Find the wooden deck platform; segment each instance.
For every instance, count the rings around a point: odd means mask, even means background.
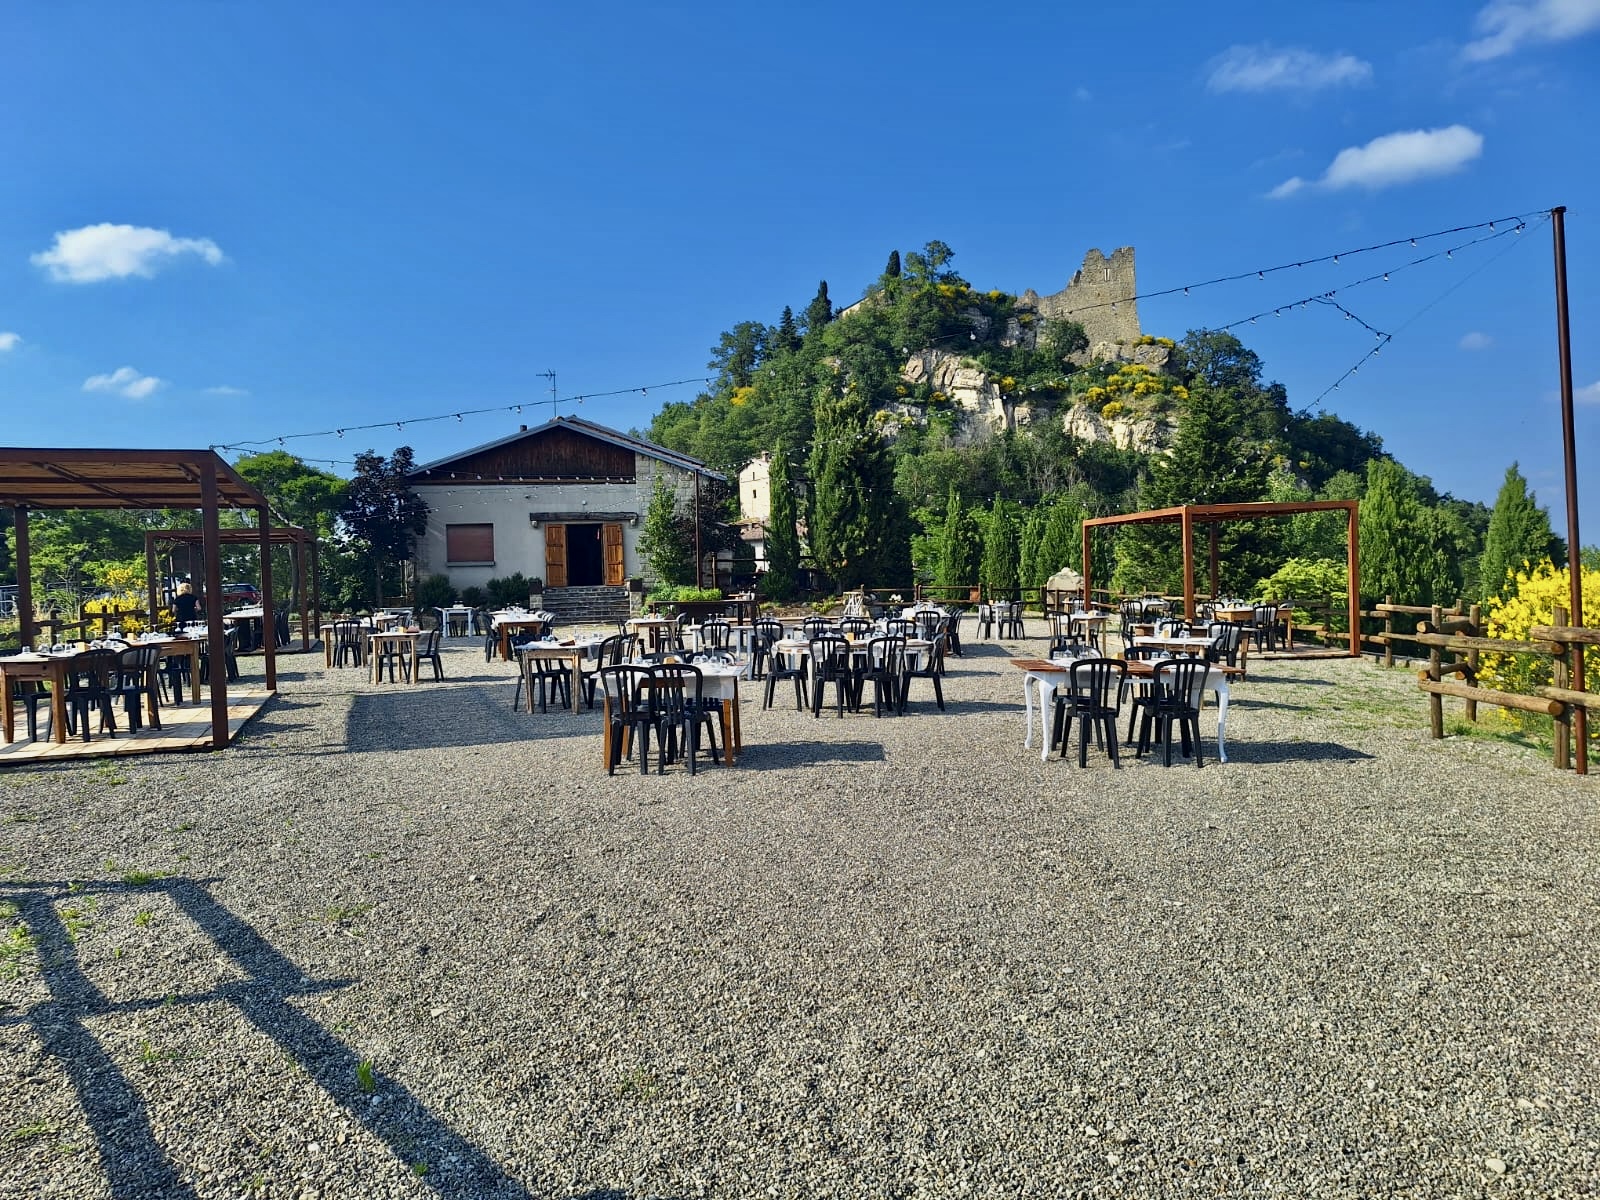
[[[138,733],[127,732],[124,714],[118,709],[119,729],[115,736],[96,733],[88,744],[75,737],[62,744],[44,740],[28,742],[23,721],[19,718],[18,740],[8,745],[0,745],[0,767],[157,753],[212,749],[211,706],[207,697],[199,705],[165,706],[161,709],[162,730],[155,730],[143,725]],[[244,724],[256,715],[275,694],[260,687],[229,691],[228,734],[230,744]]]

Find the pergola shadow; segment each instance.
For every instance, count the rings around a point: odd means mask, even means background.
[[[354,1120],[387,1145],[400,1163],[411,1164],[421,1148],[431,1168],[417,1180],[441,1197],[531,1200],[531,1194],[480,1148],[450,1128],[402,1084],[362,1061],[351,1048],[296,1007],[295,1000],[353,985],[353,979],[312,980],[249,925],[210,896],[205,880],[170,878],[147,883],[40,881],[0,884],[0,894],[12,900],[35,943],[50,998],[13,1019],[29,1024],[45,1053],[57,1061],[69,1079],[95,1139],[112,1197],[196,1197],[156,1137],[144,1099],[94,1034],[93,1019],[161,1006],[226,1002],[285,1053]],[[165,894],[246,977],[201,993],[112,1003],[81,969],[72,937],[56,907],[57,899],[86,892],[104,894]],[[388,1102],[378,1107],[369,1101],[379,1094]]]

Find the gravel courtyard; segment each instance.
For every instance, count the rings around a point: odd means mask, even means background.
[[[1234,690],[1227,764],[1047,761],[1023,749],[1020,677],[1005,659],[1043,646],[980,641],[951,663],[942,715],[922,684],[906,718],[803,716],[746,688],[738,769],[604,774],[597,713],[512,713],[512,670],[463,645],[447,650],[445,683],[373,688],[357,670],[323,671],[320,654],[280,658],[280,694],[228,751],[0,771],[0,1197],[584,1197],[1270,1196],[1327,1197],[1593,1196],[1600,1188],[1597,781],[1554,772],[1545,756],[1490,738],[1430,739],[1413,672],[1346,660],[1258,664]]]

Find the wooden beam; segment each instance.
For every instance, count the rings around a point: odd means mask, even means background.
[[[1425,671],[1419,674],[1419,687],[1426,693],[1472,700],[1554,717],[1560,715],[1563,708],[1562,701],[1554,699],[1543,699],[1442,681],[1434,681],[1428,678]]]

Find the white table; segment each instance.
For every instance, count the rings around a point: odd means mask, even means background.
[[[1169,636],[1150,635],[1133,637],[1133,646],[1138,647],[1152,647],[1158,650],[1197,655],[1201,654],[1211,646],[1213,639],[1206,636],[1191,635]]]
[[[602,638],[582,638],[570,643],[531,641],[513,647],[521,660],[525,694],[528,699],[528,712],[532,715],[532,662],[537,661],[557,661],[570,664],[570,708],[573,713],[580,711],[582,695],[582,663],[584,659],[597,657]]]
[[[696,663],[692,665],[700,671],[702,699],[717,699],[721,706],[721,725],[726,765],[736,765],[738,753],[742,750],[742,735],[738,686],[740,677],[740,667],[728,664]],[[605,760],[609,766],[611,750],[611,727],[610,708],[613,698],[610,678],[603,677],[606,684],[605,707],[605,736],[602,743]]]
[[[452,618],[459,618],[464,621],[467,632],[466,636],[470,636],[472,631],[472,618],[474,610],[470,606],[458,605],[442,607],[441,611],[444,627],[441,631],[441,637],[449,636],[448,632]]]
[[[1041,761],[1048,760],[1050,745],[1049,725],[1056,688],[1067,686],[1073,660],[1065,660],[1046,669],[1042,664],[1025,670],[1023,685],[1025,708],[1025,748],[1031,749],[1033,694],[1036,688],[1039,696],[1041,739]],[[1218,715],[1217,749],[1219,761],[1226,763],[1225,732],[1230,699],[1230,693],[1226,673],[1213,667],[1207,674],[1202,691],[1211,691],[1217,697]],[[1203,694],[1191,698],[1198,709],[1203,701]],[[1130,674],[1128,678],[1148,678]]]

